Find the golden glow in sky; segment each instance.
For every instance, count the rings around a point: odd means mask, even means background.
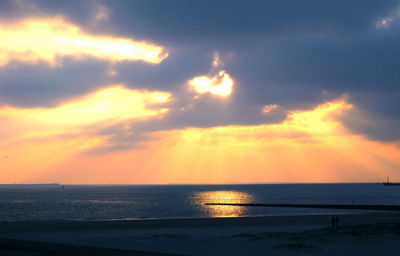
[[[343,113],[343,111],[347,110],[352,108],[352,105],[347,103],[344,99],[334,102],[329,102],[318,106],[311,111],[292,111],[288,116],[288,120],[282,125],[285,126],[296,127],[300,131],[304,131],[312,134],[337,132],[341,128],[341,123],[336,120],[337,116]]]
[[[126,60],[135,61],[140,60],[152,63],[159,63],[167,58],[168,54],[163,47],[146,42],[138,42],[131,39],[106,36],[95,35],[85,32],[79,27],[61,18],[47,18],[27,19],[12,23],[4,23],[0,24],[0,66],[7,65],[11,60],[29,63],[36,63],[40,61],[48,62],[51,66],[59,64],[57,59],[58,57],[69,56],[78,59],[88,56],[111,61],[122,61]]]
[[[153,118],[162,118],[169,111],[165,104],[171,101],[171,94],[167,92],[132,90],[120,85],[111,86],[51,108],[19,108],[4,106],[0,108],[0,152],[4,152],[10,157],[1,159],[1,169],[0,178],[4,178],[3,182],[10,183],[28,180],[34,177],[40,177],[40,170],[59,163],[64,160],[97,147],[105,146],[110,135],[98,135],[98,130],[126,122],[138,122]]]
[[[168,102],[171,98],[171,94],[166,92],[157,92],[131,90],[121,85],[114,85],[100,90],[82,98],[70,101],[54,108],[16,108],[5,106],[0,109],[0,117],[22,120],[27,119],[25,121],[43,124],[46,123],[51,124],[51,127],[58,126],[68,127],[78,125],[82,125],[102,121],[117,121],[138,118],[143,118],[159,116],[169,111],[164,107],[159,106]]]
[[[34,141],[38,142],[39,148],[46,147],[47,142],[53,145],[55,139],[62,147],[62,137],[71,142],[77,139],[81,143],[74,150],[80,151],[82,148],[87,149],[106,144],[106,137],[101,138],[93,134],[100,129],[128,121],[133,122],[142,121],[153,118],[163,118],[168,112],[168,108],[164,105],[171,100],[171,94],[166,92],[132,90],[120,85],[114,85],[109,87],[52,108],[19,108],[4,106],[0,108],[0,120],[2,123],[1,131],[5,138],[0,138],[0,150],[10,152],[12,149],[24,141],[26,149],[30,147],[36,147]],[[81,141],[85,137],[88,141]],[[22,150],[23,147],[17,150]]]
[[[124,151],[109,152],[99,155],[84,154],[85,151],[107,144],[108,136],[91,135],[91,130],[80,129],[75,135],[64,131],[64,136],[50,134],[39,136],[16,138],[8,148],[5,139],[0,144],[0,151],[8,150],[9,158],[2,161],[5,170],[0,174],[0,178],[5,182],[47,182],[104,184],[109,183],[121,184],[217,183],[310,182],[337,182],[362,181],[374,182],[384,180],[387,175],[394,179],[398,178],[397,171],[400,166],[400,148],[394,144],[371,141],[359,135],[354,135],[343,126],[338,119],[343,113],[352,107],[344,98],[319,105],[313,109],[300,111],[292,110],[287,119],[281,123],[274,124],[239,126],[227,126],[208,128],[189,128],[151,132],[151,139],[139,143],[137,147]],[[217,209],[211,214],[234,216],[234,212],[221,212]],[[21,157],[28,159],[22,163],[12,160]],[[34,171],[30,168],[23,168],[27,162],[29,166],[38,166]],[[19,114],[21,119],[27,118]]]
[[[160,183],[232,183],[295,182],[320,182],[377,181],[383,180],[385,176],[398,177],[397,170],[400,166],[400,149],[395,145],[371,141],[358,135],[354,135],[343,126],[337,118],[353,106],[343,99],[325,103],[310,110],[303,111],[293,110],[284,122],[277,124],[246,126],[228,126],[209,128],[188,128],[181,130],[161,132],[157,135],[165,140],[149,143],[153,151],[142,152],[158,159],[158,163],[143,166],[147,173],[164,166],[172,166],[166,171],[159,171],[156,176]],[[155,145],[163,145],[160,149]],[[135,182],[135,176],[130,177]]]
[[[230,95],[232,92],[234,82],[230,75],[223,70],[219,71],[215,76],[209,77],[211,76],[198,76],[194,78],[188,82],[189,86],[197,93],[201,94],[208,93],[215,95],[224,97]]]
[[[139,17],[135,13],[137,8],[121,12],[122,5],[91,0],[79,13],[74,13],[74,5],[63,5],[53,8],[27,1],[14,1],[7,16],[0,17],[0,183],[39,183],[90,184],[263,183],[286,182],[381,182],[389,175],[393,181],[400,181],[400,141],[378,141],[366,136],[380,136],[394,124],[370,108],[358,109],[361,96],[358,85],[354,85],[349,96],[332,99],[333,92],[320,81],[321,75],[328,79],[333,73],[316,74],[318,80],[313,80],[313,74],[308,76],[315,87],[310,95],[314,103],[296,97],[290,88],[297,85],[296,92],[310,89],[299,82],[314,65],[304,67],[305,72],[298,78],[289,75],[282,80],[282,74],[297,74],[286,62],[295,63],[300,56],[285,56],[285,48],[277,47],[277,41],[259,48],[258,40],[240,40],[232,44],[217,43],[218,37],[199,34],[199,40],[185,40],[191,36],[183,31],[164,29],[175,17],[164,16],[166,24],[157,24],[161,20],[151,12]],[[390,35],[400,19],[397,7],[383,16],[377,16],[369,22],[376,36]],[[230,191],[211,191],[198,197],[213,200],[252,202],[248,195]],[[239,216],[241,209],[209,207],[209,216]],[[253,72],[248,65],[264,65],[267,73]],[[249,83],[256,78],[265,83],[268,88],[261,88]],[[243,66],[249,70],[248,75],[234,72]],[[209,57],[209,70],[203,70],[203,59]],[[318,91],[322,99],[331,99],[315,103]],[[384,91],[376,100],[376,104],[386,95]],[[347,86],[346,79],[342,79],[341,89]],[[274,61],[259,61],[270,56]],[[164,88],[143,90],[133,88]],[[200,40],[208,45],[199,47]],[[173,54],[171,61],[163,61]],[[377,96],[368,94],[365,99]],[[322,57],[317,62],[325,63]]]
[[[372,141],[360,135],[355,135],[341,124],[340,115],[354,107],[345,98],[323,103],[309,110],[291,110],[282,123],[253,125],[233,125],[205,128],[185,127],[170,125],[170,129],[163,126],[136,134],[135,125],[153,119],[161,120],[175,110],[173,95],[169,92],[130,89],[122,84],[114,84],[83,96],[65,100],[55,107],[26,108],[4,105],[0,106],[0,153],[8,156],[0,158],[0,182],[5,183],[43,183],[47,182],[100,184],[113,183],[123,184],[214,183],[312,182],[381,181],[387,176],[400,179],[396,171],[400,168],[400,150],[398,146],[390,143]],[[46,62],[51,65],[63,65],[59,58],[67,56],[77,59],[90,57],[112,61],[134,61],[139,60],[151,63],[161,63],[168,55],[164,48],[147,42],[137,42],[131,39],[91,34],[61,18],[44,18],[40,19],[26,19],[12,23],[0,23],[0,67],[15,61],[29,63]],[[224,69],[220,55],[215,53],[210,73],[192,78],[186,84],[197,95],[208,94],[225,98],[233,93],[234,81]],[[204,198],[251,202],[253,198],[227,191],[219,191],[198,197]],[[208,207],[210,216],[241,216],[241,208],[229,208]],[[139,135],[138,141],[121,150],[99,151]],[[267,114],[279,108],[275,103],[256,110]],[[103,22],[108,19],[107,9],[99,9],[98,20]],[[117,77],[119,73],[118,67],[111,65],[107,71],[110,77]],[[191,101],[179,110],[191,111],[194,107]]]

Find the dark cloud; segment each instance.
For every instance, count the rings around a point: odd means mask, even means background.
[[[301,35],[305,33],[328,34],[348,34],[359,33],[369,27],[376,16],[389,10],[398,1],[372,1],[354,0],[350,1],[342,0],[327,2],[315,0],[298,1],[294,0],[283,0],[278,2],[261,0],[245,2],[238,0],[208,1],[144,1],[118,1],[112,6],[113,14],[112,19],[123,31],[131,31],[134,35],[153,38],[158,37],[162,40],[180,41],[199,41],[203,42],[209,40],[217,44],[220,39],[230,41],[244,38],[248,40],[287,34]]]
[[[26,17],[48,17],[57,15],[61,16],[68,17],[76,23],[84,24],[85,23],[89,24],[89,21],[95,17],[95,8],[98,4],[99,1],[93,0],[85,0],[63,1],[39,0],[2,0],[0,3],[0,20],[17,20]]]
[[[111,64],[104,61],[89,60],[82,62],[67,62],[61,67],[51,68],[45,65],[18,65],[13,69],[9,67],[0,69],[0,101],[7,104],[31,106],[52,105],[66,98],[83,94],[107,84],[117,82],[124,83],[131,88],[171,91],[177,100],[166,118],[132,126],[137,135],[149,131],[178,128],[190,126],[203,127],[233,124],[254,124],[283,121],[287,109],[304,109],[348,93],[350,101],[357,107],[357,112],[350,112],[363,118],[343,118],[345,124],[355,131],[374,139],[391,140],[399,139],[400,118],[398,101],[400,80],[400,57],[398,23],[386,28],[376,27],[378,19],[392,14],[400,4],[397,0],[382,1],[346,0],[328,1],[312,0],[252,1],[248,2],[232,0],[214,1],[64,1],[38,0],[29,2],[30,6],[22,7],[14,1],[2,1],[0,8],[1,19],[12,19],[16,17],[61,14],[90,32],[147,40],[165,46],[171,55],[161,63],[156,65],[139,62],[123,62]],[[206,96],[201,100],[193,102],[186,86],[187,80],[195,76],[208,74],[214,51],[219,52],[225,64],[224,68],[235,81],[234,93],[228,103]],[[109,8],[109,20],[94,25],[93,20],[100,5]],[[279,104],[282,110],[274,117],[262,114],[260,109],[267,104]],[[117,128],[113,129],[115,142],[130,141],[136,142],[147,137],[126,139]],[[119,74],[113,77],[106,74],[110,67]],[[379,120],[371,129],[365,120]],[[180,107],[187,107],[194,103],[190,111],[180,111]]]
[[[47,63],[43,63],[35,65],[15,64],[0,68],[0,105],[8,105],[24,107],[50,107],[56,105],[65,100],[85,94],[102,87],[109,85],[112,81],[112,77],[109,76],[107,71],[110,66],[106,63],[91,61],[76,61],[64,59],[62,66],[51,67]]]
[[[341,121],[345,123],[347,127],[354,132],[365,135],[370,139],[375,140],[390,142],[391,141],[398,141],[400,137],[400,120],[391,118],[388,118],[383,115],[376,114],[375,112],[362,110],[361,108],[357,107],[356,108],[346,112],[341,118]]]
[[[187,81],[195,76],[203,74],[207,74],[210,68],[210,64],[213,57],[214,52],[205,51],[181,52],[173,50],[170,50],[169,57],[159,64],[148,64],[141,62],[128,62],[116,64],[115,63],[114,68],[119,74],[116,80],[124,83],[131,87],[138,88],[161,90],[170,90],[176,92],[185,87]]]
[[[222,101],[211,96],[206,95],[194,100],[186,100],[194,96],[188,92],[183,92],[178,98],[184,100],[180,100],[173,105],[168,115],[161,119],[151,119],[144,122],[139,121],[127,121],[111,126],[106,125],[98,129],[93,129],[95,135],[105,135],[110,136],[109,145],[90,151],[90,153],[104,153],[116,150],[125,150],[142,146],[141,142],[158,139],[151,132],[186,128],[190,127],[203,128],[231,125],[253,125],[279,123],[285,120],[287,115],[287,109],[279,108],[267,113],[262,113],[262,106],[248,105],[243,105],[239,104],[233,100]]]

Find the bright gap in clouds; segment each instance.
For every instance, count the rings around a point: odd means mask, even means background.
[[[233,84],[233,80],[228,73],[223,70],[216,75],[211,77],[209,76],[199,76],[194,78],[188,82],[190,87],[197,93],[201,94],[208,93],[214,95],[226,97],[232,93]]]
[[[234,81],[226,71],[221,69],[224,65],[217,51],[213,59],[211,72],[207,75],[197,76],[187,82],[189,86],[195,93],[202,94],[209,93],[213,95],[225,97],[231,94],[233,90]]]
[[[57,57],[70,56],[78,59],[87,56],[114,61],[121,61],[128,60],[135,61],[139,60],[151,63],[159,63],[167,58],[168,54],[163,47],[146,42],[138,42],[128,38],[120,38],[116,37],[95,35],[84,32],[81,28],[74,24],[70,23],[62,18],[38,18],[36,19],[26,19],[18,21],[14,23],[4,23],[0,24],[0,66],[5,66],[11,61],[18,61],[28,63],[36,63],[40,61],[48,62],[51,65],[58,65]]]

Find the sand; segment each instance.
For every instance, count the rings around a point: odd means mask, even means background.
[[[296,255],[300,254],[309,255],[376,255],[380,253],[387,255],[399,255],[400,249],[400,214],[392,213],[376,213],[372,214],[339,214],[341,221],[338,229],[332,229],[330,222],[331,215],[313,215],[227,218],[192,219],[117,220],[113,221],[65,221],[0,223],[0,255],[77,255],[78,251],[85,255],[163,255],[167,254],[178,255]]]

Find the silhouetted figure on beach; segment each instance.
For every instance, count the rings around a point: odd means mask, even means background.
[[[335,230],[339,227],[339,223],[340,221],[338,216],[332,216],[331,219],[331,226],[333,230]]]
[[[333,216],[332,215],[331,219],[330,223],[331,221],[331,225],[332,229],[335,229],[336,218]]]
[[[338,216],[336,216],[335,219],[335,225],[337,229],[339,226],[340,220]]]

